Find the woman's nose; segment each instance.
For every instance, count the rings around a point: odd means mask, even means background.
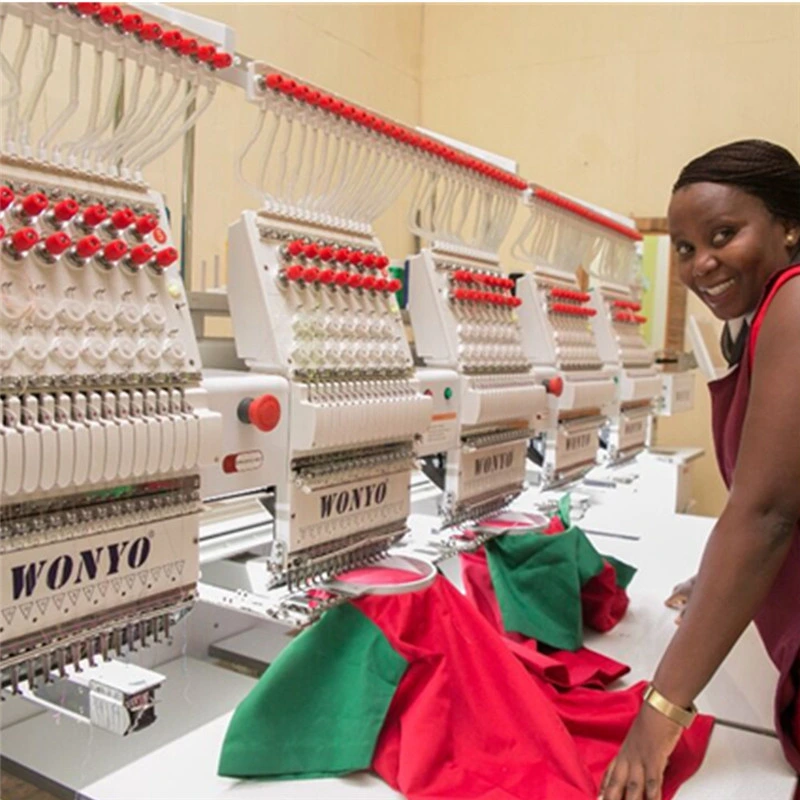
[[[709,250],[698,250],[696,254],[692,268],[692,272],[695,277],[702,277],[712,272],[719,267],[719,262],[715,254]]]

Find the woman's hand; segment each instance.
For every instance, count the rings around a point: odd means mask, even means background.
[[[670,608],[681,611],[675,619],[675,624],[680,624],[693,591],[697,577],[695,576],[687,580],[676,585],[673,589],[672,593],[665,601],[665,605]]]
[[[663,776],[669,758],[680,738],[683,729],[678,724],[648,705],[643,704],[628,733],[618,754],[606,770],[601,786],[600,800],[661,800]]]

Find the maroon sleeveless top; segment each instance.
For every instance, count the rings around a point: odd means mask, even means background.
[[[800,684],[800,520],[786,560],[762,606],[755,617],[755,623],[770,656],[780,673],[775,701],[775,724],[786,758],[796,771],[800,772],[800,705],[797,700]],[[794,265],[774,274],[767,283],[752,323],[748,345],[740,364],[726,376],[710,383],[713,435],[717,459],[724,480],[729,489],[732,482],[749,395],[751,374],[757,337],[764,317],[774,296],[787,281],[800,275],[800,265]]]

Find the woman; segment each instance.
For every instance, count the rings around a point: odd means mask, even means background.
[[[780,675],[776,698],[776,727],[787,761],[800,772],[800,713],[797,696],[800,673],[800,361],[800,269],[797,265],[800,236],[800,164],[786,149],[764,141],[748,140],[721,146],[692,161],[683,169],[674,187],[668,214],[671,239],[677,255],[681,280],[721,319],[726,321],[728,358],[737,364],[727,376],[711,383],[713,430],[718,463],[729,490],[729,499],[710,537],[681,622],[652,679],[653,692],[643,704],[620,751],[605,773],[601,796],[605,800],[660,800],[663,771],[685,725],[690,722],[693,703],[750,621],[754,620]]]

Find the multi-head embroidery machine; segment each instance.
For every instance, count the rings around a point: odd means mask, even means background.
[[[154,692],[164,678],[156,673],[112,658],[169,637],[171,625],[193,605],[196,596],[201,466],[216,457],[220,418],[209,409],[200,381],[200,362],[163,197],[146,184],[142,170],[192,128],[214,98],[218,72],[230,66],[231,56],[218,49],[220,42],[161,18],[158,5],[140,14],[132,8],[95,3],[13,4],[0,5],[3,82],[0,170],[0,550],[2,554],[0,640],[2,689],[121,734],[147,726],[155,717]],[[59,55],[68,63],[69,94],[42,124],[42,99]],[[91,74],[89,91],[80,78]]]

